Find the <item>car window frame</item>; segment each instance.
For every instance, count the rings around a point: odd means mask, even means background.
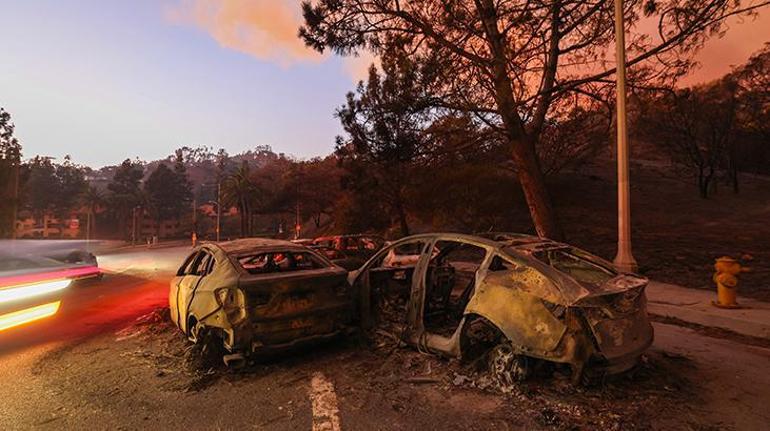
[[[199,254],[201,250],[194,250],[190,255],[186,257],[182,264],[178,269],[176,275],[178,277],[183,277],[187,275],[187,270],[189,266],[193,264]]]
[[[293,249],[288,249],[266,250],[253,253],[244,253],[237,255],[229,255],[228,257],[239,272],[252,277],[286,275],[310,272],[311,271],[324,271],[339,267],[321,253],[313,249],[306,248],[301,250]],[[274,255],[280,253],[288,253],[293,255],[300,254],[308,255],[309,259],[317,260],[322,266],[318,268],[311,268],[295,270],[274,272],[260,273],[253,273],[244,267],[240,260],[243,258],[251,256],[252,257],[262,255]]]
[[[202,256],[201,260],[197,260],[195,265],[196,273],[188,274],[200,277],[204,277],[210,273],[213,266],[212,263],[215,259],[213,253],[205,249],[201,249],[198,254]],[[204,264],[202,260],[208,258],[205,264],[205,266],[201,272],[198,271],[200,265]]]
[[[417,255],[418,258],[414,265],[416,267],[418,262],[422,259],[423,254],[426,253],[429,246],[433,246],[433,238],[415,238],[415,239],[403,242],[395,242],[385,247],[382,247],[364,266],[360,272],[371,270],[374,263],[381,259],[382,261],[376,269],[391,270],[404,269],[404,267],[385,267],[381,265],[390,252],[395,250],[396,247],[398,247],[409,244],[420,243],[424,243],[422,248]],[[407,255],[399,255],[403,257]]]

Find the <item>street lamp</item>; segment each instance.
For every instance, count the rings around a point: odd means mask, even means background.
[[[623,0],[615,0],[614,4],[615,12],[616,54],[617,65],[616,70],[617,122],[617,168],[618,190],[618,248],[614,263],[620,271],[633,272],[637,271],[637,263],[632,254],[631,239],[630,209],[629,159],[626,120],[626,61],[625,50]]]
[[[216,201],[211,200],[206,203],[216,205],[216,241],[218,242],[220,241],[221,223],[221,180],[218,180],[216,185],[217,187],[217,192]],[[213,184],[201,184],[200,188],[213,186]]]
[[[137,216],[136,214],[137,210],[141,208],[140,206],[135,206],[132,210],[132,246],[136,245],[137,229]]]
[[[217,201],[208,201],[207,203],[216,207],[216,241],[219,242],[220,240],[220,203]]]

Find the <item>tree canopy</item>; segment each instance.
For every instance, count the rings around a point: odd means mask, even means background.
[[[329,49],[346,56],[366,49],[381,54],[394,46],[401,46],[413,59],[432,64],[439,75],[430,88],[438,108],[470,113],[479,121],[495,129],[509,143],[512,160],[538,234],[559,239],[561,234],[544,181],[537,150],[548,120],[566,115],[577,100],[588,99],[608,100],[615,68],[612,60],[606,58],[614,40],[613,1],[588,2],[573,0],[542,1],[444,0],[381,0],[364,2],[356,0],[314,0],[302,2],[305,24],[299,31],[306,44],[320,51]],[[631,86],[653,85],[682,75],[691,67],[693,54],[707,38],[723,31],[722,22],[728,16],[751,12],[768,2],[736,2],[729,0],[690,1],[676,0],[625,1],[624,15],[629,29],[627,40]],[[639,29],[641,20],[657,21],[658,36],[652,37]]]

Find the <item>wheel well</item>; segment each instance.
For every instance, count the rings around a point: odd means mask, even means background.
[[[189,315],[187,319],[186,335],[190,335],[192,329],[198,322],[197,318],[193,315]]]
[[[481,315],[475,314],[468,314],[464,318],[460,336],[460,350],[462,359],[473,360],[484,354],[499,343],[505,336],[501,330],[493,323]]]

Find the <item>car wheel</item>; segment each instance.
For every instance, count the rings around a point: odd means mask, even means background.
[[[530,368],[529,360],[526,356],[515,353],[509,342],[503,342],[494,347],[489,355],[489,370],[493,378],[503,387],[508,387],[525,380],[530,376]]]
[[[223,346],[222,341],[215,333],[204,325],[192,319],[190,323],[190,328],[188,338],[193,344],[192,348],[189,352],[190,356],[190,363],[198,368],[207,369],[222,365],[223,355],[226,353]]]

